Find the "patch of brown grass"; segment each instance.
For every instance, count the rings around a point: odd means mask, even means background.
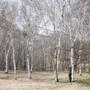
[[[68,75],[69,74],[60,72],[59,75],[60,82],[56,83],[54,81],[54,77],[53,72],[33,72],[32,75],[32,79],[30,80],[28,80],[27,76],[27,72],[25,71],[19,71],[18,69],[17,74],[17,80],[14,80],[13,77],[13,72],[11,71],[10,70],[8,74],[6,74],[2,71],[0,71],[0,90],[90,90],[90,86],[89,85],[90,83],[88,83],[90,80],[90,75],[88,73],[84,73],[82,77],[80,77],[76,72],[75,75],[75,81],[74,83],[70,83],[68,79]]]

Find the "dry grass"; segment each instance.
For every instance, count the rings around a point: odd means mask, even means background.
[[[53,76],[54,78],[53,72],[33,72],[32,75],[32,79],[30,80],[28,80],[27,76],[27,72],[23,71],[18,71],[17,78],[17,80],[13,80],[13,72],[11,71],[7,74],[6,74],[2,71],[0,71],[0,90],[90,90],[90,85],[89,87],[90,83],[90,75],[88,73],[84,73],[82,77],[80,77],[76,72],[75,74],[75,78],[77,80],[73,83],[69,83],[68,78],[68,74],[66,73],[59,73],[60,82],[59,83],[55,83],[54,80]]]

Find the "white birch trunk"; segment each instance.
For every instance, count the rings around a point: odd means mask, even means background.
[[[31,56],[31,72],[33,72],[33,54],[32,54],[32,56]],[[33,52],[32,52],[33,53]]]
[[[31,73],[33,70],[33,42],[32,40],[32,45],[31,56]]]
[[[6,60],[5,61],[6,65],[5,69],[5,73],[8,73],[8,54],[6,54]]]
[[[26,55],[27,63],[27,68],[28,74],[28,78],[31,79],[31,67],[30,65],[31,61],[30,63],[29,52],[29,47],[28,49],[29,45],[29,39],[27,37],[27,57]]]
[[[74,49],[72,45],[71,50],[71,82],[74,82]]]
[[[5,63],[6,64],[5,69],[5,73],[8,73],[8,58],[10,47],[9,48],[6,54]]]
[[[57,68],[55,71],[55,82],[59,82],[58,75]]]
[[[29,55],[27,53],[27,66],[28,74],[28,78],[31,79],[31,76],[30,65]]]
[[[79,75],[82,76],[82,67],[80,63],[79,68]]]
[[[16,80],[17,79],[16,74],[16,66],[15,55],[15,50],[13,46],[13,58],[14,70],[14,79]]]
[[[59,38],[59,43],[57,55],[56,62],[56,68],[55,75],[56,73],[55,77],[55,81],[58,82],[59,82],[58,75],[59,70],[60,58],[60,40]]]
[[[56,80],[54,81],[59,82],[58,74],[59,72],[59,62],[60,64],[59,59],[57,59],[56,68]]]
[[[31,64],[31,74],[33,71],[33,64]]]
[[[81,60],[82,48],[82,43],[80,43],[80,47],[79,54],[79,61],[78,59],[79,63],[79,75],[82,76],[82,69]]]
[[[59,62],[58,62],[56,54],[57,55],[56,51],[55,50],[55,55],[54,59],[55,63],[55,73],[54,71],[55,77],[55,82],[59,82],[58,73]]]
[[[74,43],[76,39],[76,35],[74,40],[73,41],[72,36],[72,31],[70,25],[71,25],[71,21],[69,24],[70,39],[71,43],[71,52],[70,50],[71,54],[71,58],[70,56],[71,64],[71,82],[74,82]],[[72,16],[71,14],[70,17]]]
[[[58,67],[56,63],[55,69],[55,73],[54,71],[55,77],[55,82],[59,82],[58,75]]]

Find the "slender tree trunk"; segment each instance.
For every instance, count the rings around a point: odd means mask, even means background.
[[[26,44],[27,42],[27,49],[26,47],[27,53],[26,59],[27,63],[27,67],[28,75],[28,79],[31,79],[31,64],[29,54],[29,39],[27,38],[26,42],[27,40]]]
[[[26,61],[25,63],[26,56],[25,58],[26,53],[25,52],[27,50],[24,50],[24,58],[23,65],[25,71],[26,67]]]
[[[58,73],[58,64],[56,62],[55,69],[55,82],[59,82]]]
[[[72,45],[71,50],[71,82],[74,82],[74,45]]]
[[[33,65],[31,65],[31,74],[33,70]]]
[[[58,59],[57,58],[56,69],[56,80],[54,81],[59,82],[58,74],[59,70],[59,63],[60,63]]]
[[[32,62],[31,65],[31,74],[33,71],[33,60],[30,62]]]
[[[31,55],[32,53],[31,58],[31,73],[33,70],[33,45],[32,43],[32,46]]]
[[[6,75],[8,72],[8,58],[10,47],[9,48],[6,54],[5,63],[6,64],[5,71]]]
[[[5,64],[6,62],[5,72],[7,75],[8,71],[8,54],[6,54],[6,58],[5,62],[6,60]]]
[[[79,75],[82,76],[82,67],[80,63],[79,68]]]
[[[14,79],[16,80],[17,79],[16,74],[16,66],[15,55],[15,50],[13,46],[13,58],[14,70]]]
[[[55,77],[55,81],[58,82],[59,82],[58,75],[59,70],[60,58],[60,40],[59,38],[59,43],[58,52],[55,54],[57,55],[56,60],[56,68],[55,75],[56,73]]]
[[[57,54],[55,50],[55,55],[54,59],[55,63],[55,73],[54,71],[55,77],[55,82],[59,82],[58,73],[58,71],[59,63],[57,59]]]
[[[82,43],[80,43],[79,55],[79,61],[78,59],[79,63],[79,75],[82,76],[82,69],[81,60],[82,48]]]
[[[31,75],[30,64],[29,55],[27,53],[27,66],[28,74],[28,78],[31,79]]]
[[[58,75],[57,68],[55,71],[55,82],[59,82]]]

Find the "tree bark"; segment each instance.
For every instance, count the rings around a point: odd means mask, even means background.
[[[75,45],[72,45],[71,50],[71,82],[74,82],[74,47],[73,46]]]
[[[28,74],[28,78],[31,79],[31,75],[30,64],[29,55],[27,53],[27,66]]]
[[[33,72],[33,62],[34,64],[33,57],[33,43],[32,45],[31,56],[31,72]],[[33,41],[32,40],[32,42],[33,42]]]
[[[58,64],[56,62],[55,69],[55,82],[59,82],[58,73]]]
[[[6,58],[5,62],[6,60],[5,64],[6,62],[5,72],[7,75],[8,71],[8,54],[6,54]]]
[[[80,63],[79,68],[79,75],[82,76],[82,67]]]
[[[5,63],[6,64],[5,71],[6,75],[8,72],[8,57],[10,49],[10,46],[6,54]]]
[[[56,54],[56,68],[55,75],[56,73],[55,77],[55,81],[58,82],[59,82],[58,75],[59,70],[60,58],[60,38],[59,40],[59,46],[57,51],[58,51]]]
[[[55,50],[55,55],[54,59],[55,63],[55,73],[54,71],[55,77],[55,82],[59,82],[58,73],[59,62],[57,58],[57,52]]]
[[[16,74],[16,66],[15,55],[15,50],[13,46],[13,58],[14,70],[14,79],[16,80],[17,79]]]
[[[79,61],[78,59],[79,63],[79,75],[82,76],[82,69],[81,60],[82,48],[82,43],[80,43],[79,55]]]

